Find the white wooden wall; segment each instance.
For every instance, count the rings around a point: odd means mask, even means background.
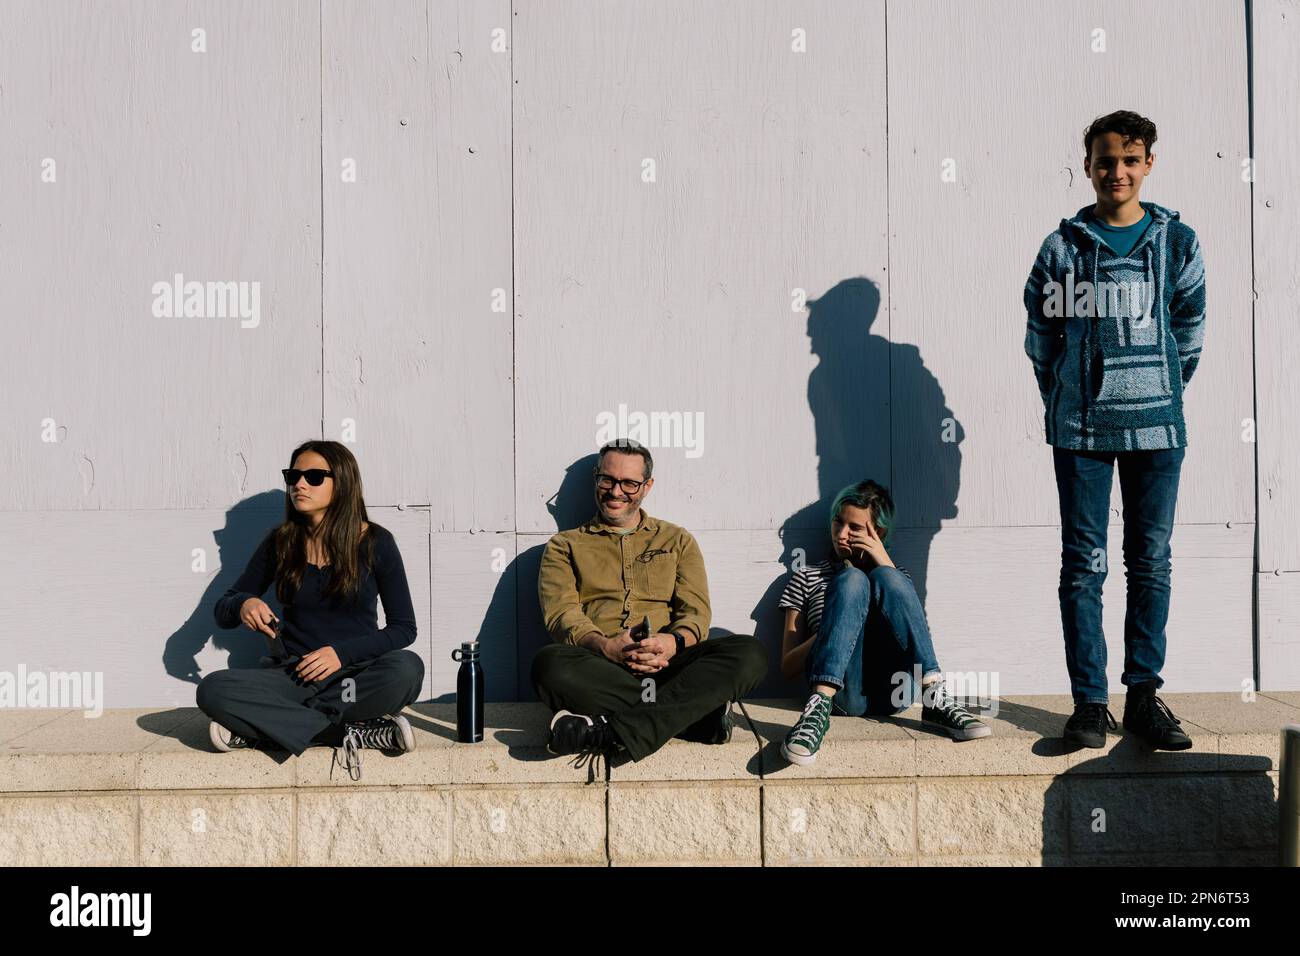
[[[212,606],[284,506],[277,473],[298,441],[353,433],[372,516],[397,534],[416,601],[429,698],[454,692],[453,647],[482,639],[492,699],[531,698],[527,664],[542,639],[535,599],[536,561],[548,535],[585,517],[600,415],[626,410],[701,416],[700,444],[655,447],[657,482],[647,509],[695,531],[708,560],[716,632],[759,633],[777,657],[776,602],[788,562],[825,532],[825,504],[841,485],[868,475],[892,486],[901,513],[895,559],[919,576],[943,667],[997,672],[1001,694],[1066,691],[1056,593],[1059,529],[1050,453],[1023,340],[1021,290],[1041,238],[1093,196],[1081,169],[1082,130],[1096,114],[1131,107],[1158,122],[1157,162],[1142,196],[1179,210],[1201,237],[1209,273],[1206,353],[1187,396],[1190,443],[1180,494],[1166,681],[1170,690],[1300,689],[1300,531],[1295,433],[1300,183],[1300,12],[1285,0],[1253,2],[1255,184],[1241,177],[1250,152],[1247,28],[1242,5],[1211,0],[1088,3],[794,0],[431,0],[65,4],[2,0],[0,19],[0,345],[7,359],[0,430],[0,669],[104,671],[107,706],[190,706],[196,676],[257,657],[253,635],[213,630]],[[259,281],[262,320],[154,318],[151,286],[180,272],[188,279]],[[1117,482],[1105,617],[1118,693],[1124,596]],[[194,29],[206,30],[207,52],[190,51]],[[773,677],[761,694],[796,692]]]

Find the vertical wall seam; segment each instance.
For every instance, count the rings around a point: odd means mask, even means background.
[[[434,604],[434,559],[432,517],[432,507],[430,507],[426,528],[427,550],[429,607],[428,612],[428,637],[429,659],[431,666],[434,659],[435,644],[434,635]],[[433,674],[430,666],[424,680],[430,683],[430,696],[432,699],[432,688]]]
[[[611,790],[608,766],[606,770],[607,777],[604,788],[605,822],[604,846],[605,864],[608,867],[613,867],[610,836],[611,824],[610,801],[610,790]]]
[[[892,345],[894,338],[892,323],[892,276],[888,271],[891,265],[891,223],[890,218],[892,203],[890,187],[890,174],[891,160],[889,126],[889,75],[888,52],[889,39],[888,16],[888,0],[883,0],[883,22],[885,129],[886,199],[886,228],[885,247],[886,251],[885,288],[886,323],[888,342]],[[893,431],[894,417],[892,363],[894,348],[887,348],[888,400],[888,419],[890,456],[889,461],[889,488],[895,488],[894,472],[895,464]]]
[[[1259,489],[1261,480],[1259,410],[1258,398],[1259,374],[1256,327],[1256,303],[1257,297],[1255,235],[1255,165],[1253,74],[1253,0],[1244,0],[1247,100],[1248,161],[1251,172],[1248,183],[1249,209],[1251,298],[1250,317],[1252,372],[1252,420],[1255,427],[1253,448],[1255,515],[1255,526],[1253,530],[1253,564],[1251,578],[1251,637],[1254,686],[1258,689],[1262,686],[1260,631],[1259,574],[1261,566],[1260,530],[1262,516]]]
[[[518,473],[517,386],[517,287],[515,201],[514,94],[514,21],[517,14],[511,1],[509,64],[510,123],[511,209],[510,231],[511,275],[511,343],[512,489],[512,512],[511,523],[514,533],[515,570],[514,579],[514,640],[516,648],[514,670],[515,685],[514,700],[523,700],[521,681],[521,624],[519,586],[519,550],[518,546],[519,524]]]
[[[324,186],[323,146],[324,134],[323,99],[324,63],[323,42],[324,0],[320,0],[318,7],[318,64],[319,146],[318,161],[320,217],[319,240],[320,262],[319,266],[320,316],[320,381],[321,391],[320,436],[322,441],[326,439],[325,428],[326,373],[325,358],[325,333],[324,258],[325,249],[324,236],[324,209],[325,205]]]

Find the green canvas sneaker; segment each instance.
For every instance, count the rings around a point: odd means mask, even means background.
[[[830,722],[832,697],[815,691],[807,702],[800,718],[787,735],[781,747],[782,756],[795,765],[806,766],[814,762]]]

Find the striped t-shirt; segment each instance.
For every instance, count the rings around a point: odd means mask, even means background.
[[[815,564],[807,565],[792,573],[778,604],[778,608],[792,608],[802,612],[805,622],[805,639],[816,637],[822,616],[827,588],[830,582],[843,568],[843,561],[839,559],[826,559]],[[912,581],[911,575],[905,568],[897,567]]]

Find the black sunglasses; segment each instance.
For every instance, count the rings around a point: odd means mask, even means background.
[[[309,486],[320,486],[326,477],[333,477],[333,471],[324,469],[309,469],[303,470],[291,468],[281,469],[287,487],[296,485],[301,477],[306,476]]]

